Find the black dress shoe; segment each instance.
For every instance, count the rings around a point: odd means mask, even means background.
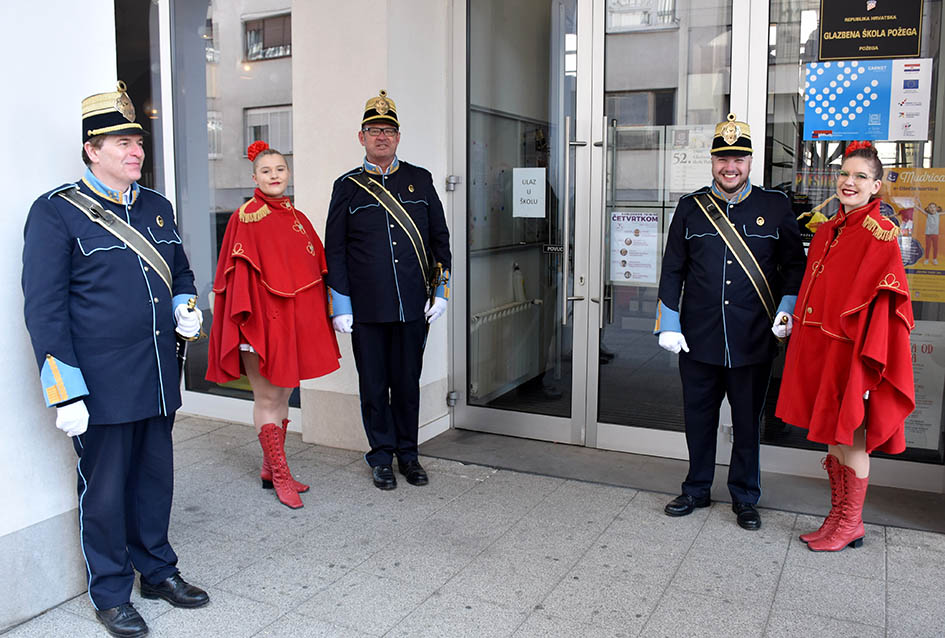
[[[418,460],[413,460],[405,463],[398,463],[400,473],[405,476],[408,483],[417,486],[427,485],[429,481],[427,473],[421,465]]]
[[[148,599],[162,598],[175,607],[188,608],[200,607],[209,603],[209,596],[205,591],[184,581],[180,574],[176,573],[156,585],[150,585],[143,579],[141,580],[140,591],[142,597]]]
[[[391,465],[381,465],[372,467],[372,476],[375,487],[382,490],[392,490],[396,488],[397,484]]]
[[[122,638],[135,638],[147,635],[149,630],[144,620],[130,602],[111,608],[96,610],[96,616],[106,629],[110,635]]]
[[[698,499],[687,494],[682,494],[673,500],[665,506],[664,511],[668,516],[679,517],[691,514],[695,508],[703,508],[711,505],[711,500],[708,496]]]
[[[754,504],[746,503],[733,503],[732,508],[737,517],[737,522],[739,526],[747,530],[758,530],[761,526],[761,518]]]

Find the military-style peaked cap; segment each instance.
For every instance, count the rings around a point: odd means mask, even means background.
[[[716,127],[711,150],[711,154],[718,155],[747,155],[752,153],[750,126],[746,122],[737,121],[734,113],[730,113],[725,121],[718,123]]]
[[[125,82],[117,81],[117,91],[92,95],[82,100],[82,135],[83,143],[93,137],[99,135],[135,134],[142,135],[147,133],[140,124],[135,121],[135,109],[127,93]]]
[[[366,103],[362,122],[362,126],[370,124],[381,124],[385,123],[392,124],[399,128],[399,122],[397,118],[396,107],[394,101],[387,96],[386,90],[381,89],[378,96],[370,98]]]

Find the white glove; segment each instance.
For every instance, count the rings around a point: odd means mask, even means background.
[[[189,309],[186,303],[182,303],[177,305],[174,311],[174,317],[176,325],[176,331],[181,337],[188,338],[193,338],[199,334],[202,323],[202,311],[198,308]]]
[[[681,351],[689,352],[689,347],[682,333],[673,331],[663,331],[659,333],[659,345],[666,350],[676,354],[677,354]]]
[[[332,318],[332,324],[336,332],[343,333],[353,333],[353,314],[340,314]]]
[[[780,339],[784,339],[791,335],[793,324],[793,319],[791,315],[782,311],[777,313],[771,329],[775,336]],[[784,318],[786,318],[786,322],[782,322]]]
[[[73,403],[57,408],[56,427],[71,437],[84,433],[87,429],[89,419],[89,415],[84,401],[80,400]]]
[[[438,318],[443,315],[447,307],[447,300],[440,297],[435,297],[432,306],[429,300],[426,301],[424,308],[424,313],[428,323],[432,323]]]

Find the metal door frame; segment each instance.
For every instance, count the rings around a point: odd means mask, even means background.
[[[575,169],[574,188],[573,260],[574,266],[573,288],[564,293],[585,299],[569,302],[573,326],[571,417],[567,418],[472,406],[468,402],[468,298],[469,286],[465,248],[468,244],[467,217],[467,176],[469,172],[467,156],[468,108],[467,80],[468,76],[468,3],[464,0],[455,0],[452,14],[453,62],[452,118],[454,125],[450,155],[454,173],[464,178],[449,195],[454,222],[452,229],[453,244],[456,249],[453,272],[453,309],[450,313],[450,346],[452,366],[452,386],[457,392],[457,402],[453,409],[453,427],[580,445],[585,445],[586,384],[584,380],[588,371],[587,341],[588,319],[589,249],[590,237],[586,213],[590,206],[588,187],[592,179],[588,158],[593,146],[573,146],[572,155]],[[591,105],[593,59],[592,50],[594,11],[593,0],[577,0],[577,92],[575,117],[571,124],[571,140],[591,142]]]
[[[604,183],[604,31],[606,0],[578,0],[578,77],[576,117],[571,138],[589,142],[575,149],[574,295],[586,297],[573,305],[572,415],[570,419],[472,406],[467,404],[467,307],[468,281],[465,254],[458,255],[453,271],[454,291],[450,317],[451,386],[459,393],[453,413],[453,427],[670,458],[687,459],[684,433],[603,423],[598,421],[598,352],[600,340],[599,319],[606,306],[601,302]],[[769,4],[750,0],[733,0],[730,109],[755,124],[755,129],[763,133],[766,127],[767,99]],[[452,120],[454,125],[450,156],[454,174],[467,176],[467,0],[454,0],[452,14],[453,62]],[[884,459],[872,459],[872,483],[926,491],[945,492],[945,466]],[[764,471],[822,478],[822,452],[761,444],[762,467]],[[467,247],[467,194],[465,179],[449,194],[455,248]],[[764,182],[765,145],[759,142],[755,146],[751,180],[758,185]],[[728,432],[723,426],[718,433],[717,462],[726,465],[732,451]],[[722,426],[728,406],[723,405]]]

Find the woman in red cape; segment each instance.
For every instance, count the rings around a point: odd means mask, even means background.
[[[860,547],[864,534],[862,515],[870,468],[869,454],[875,450],[897,455],[905,449],[904,420],[915,408],[910,336],[914,323],[909,290],[897,240],[898,228],[880,213],[880,200],[874,197],[882,187],[883,167],[872,144],[855,142],[849,146],[837,179],[836,195],[841,205],[839,213],[819,227],[809,247],[807,268],[787,333],[791,333],[776,415],[785,422],[808,429],[808,439],[829,446],[824,463],[830,481],[832,509],[819,529],[800,536],[812,551],[839,551],[848,546]]]
[[[238,379],[242,373],[247,374],[254,396],[254,422],[264,454],[260,475],[264,489],[274,487],[279,501],[291,508],[303,507],[299,494],[310,488],[292,477],[285,458],[284,444],[288,421],[288,399],[301,380],[321,376],[338,369],[340,354],[328,314],[327,291],[322,276],[328,271],[322,243],[308,219],[284,194],[289,180],[288,164],[282,154],[258,141],[249,146],[248,157],[253,163],[253,178],[257,186],[253,197],[231,216],[222,245],[213,288],[215,299],[209,346],[207,380],[220,383]]]

